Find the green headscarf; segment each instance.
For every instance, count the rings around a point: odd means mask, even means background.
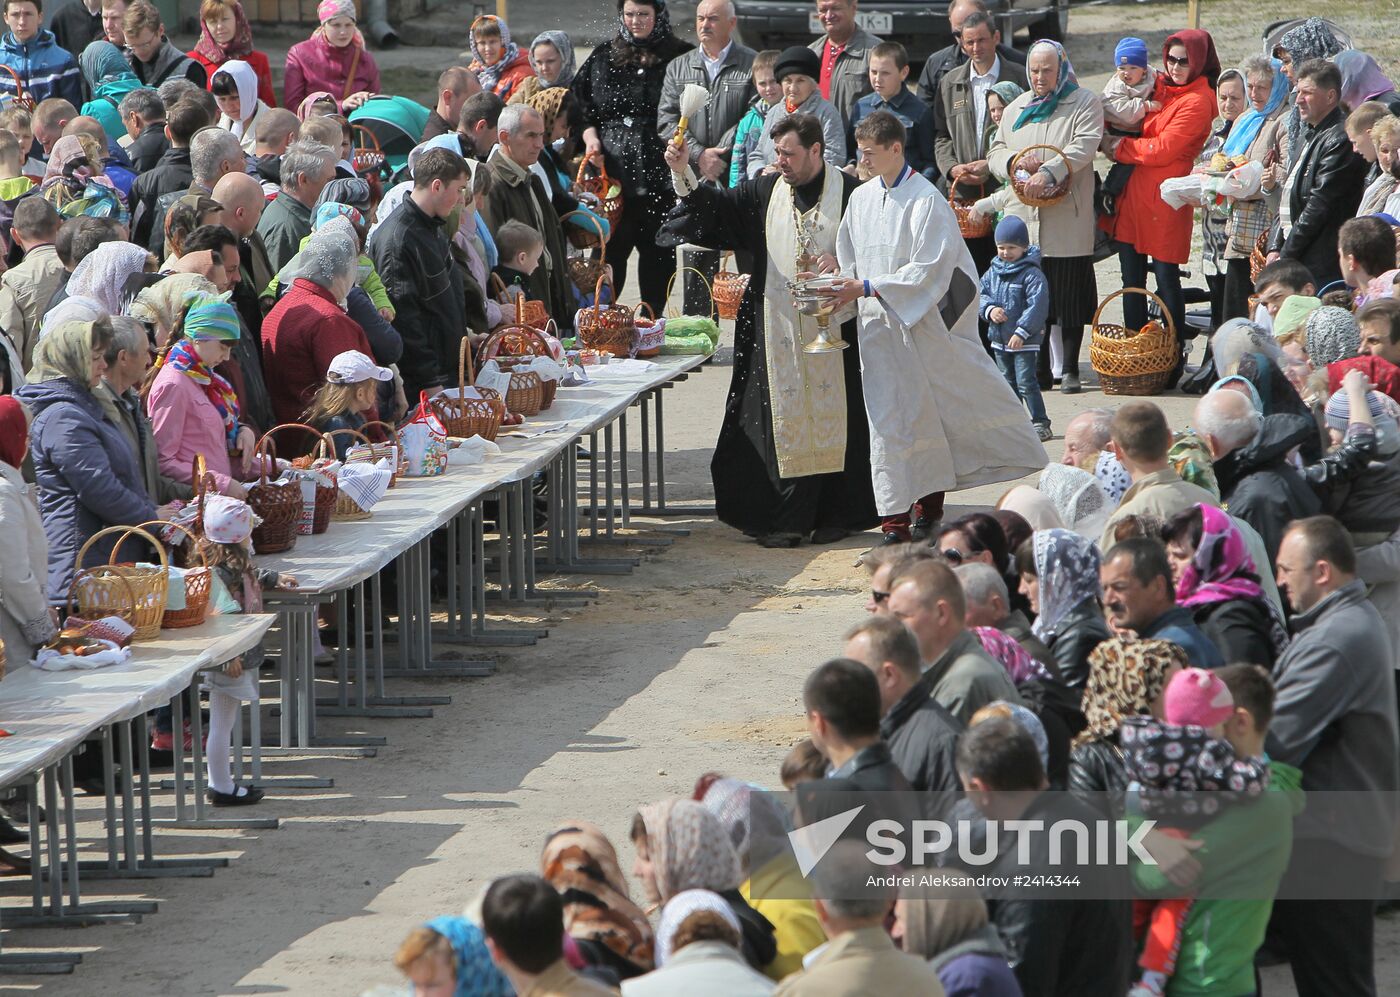
[[[89,386],[91,377],[94,322],[72,321],[63,323],[40,339],[34,351],[34,362],[28,377],[29,383],[39,383],[65,378],[85,387]]]
[[[1321,301],[1314,296],[1292,295],[1285,299],[1273,321],[1273,330],[1275,337],[1303,329],[1310,314],[1321,307]]]
[[[1048,40],[1042,40],[1034,43],[1027,53],[1027,60],[1039,47],[1050,47],[1056,54],[1058,60],[1056,88],[1045,96],[1034,96],[1021,112],[1014,126],[1018,129],[1029,123],[1048,120],[1054,112],[1061,98],[1078,89],[1077,78],[1063,46],[1056,42]]]
[[[134,75],[124,56],[116,46],[104,40],[97,40],[89,44],[81,53],[79,59],[81,74],[91,88],[95,89],[102,83]]]

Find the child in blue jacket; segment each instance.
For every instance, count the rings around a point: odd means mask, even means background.
[[[1008,215],[997,224],[994,236],[997,248],[997,256],[981,279],[980,313],[989,326],[989,341],[999,368],[1017,396],[1027,407],[1039,438],[1046,442],[1053,434],[1036,375],[1037,355],[1044,341],[1049,304],[1049,288],[1041,267],[1040,249],[1030,245],[1027,227],[1020,218]]]

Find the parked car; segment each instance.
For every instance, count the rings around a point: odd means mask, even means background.
[[[861,0],[857,14],[858,24],[878,37],[896,39],[904,43],[910,54],[911,66],[919,65],[930,53],[951,42],[947,16],[948,0]],[[740,31],[745,43],[757,49],[782,47],[809,42],[824,32],[816,15],[815,0],[738,0],[737,11]],[[989,6],[1000,22],[1004,40],[1009,40],[1015,31],[1026,28],[1032,41],[1044,38],[1063,40],[1067,29],[1070,0],[994,0]]]

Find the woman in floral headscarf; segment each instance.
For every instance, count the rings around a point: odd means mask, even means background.
[[[105,153],[94,139],[84,133],[59,137],[51,152],[44,177],[40,185],[40,196],[51,203],[64,218],[86,215],[92,217],[110,217],[126,225],[129,215],[125,200],[112,182],[103,172],[102,158]]]
[[[1329,59],[1346,48],[1337,39],[1323,19],[1313,16],[1284,34],[1271,54],[1281,62],[1281,70],[1291,83],[1295,82],[1297,70],[1303,63],[1313,59]],[[1287,163],[1296,163],[1304,141],[1305,133],[1295,94],[1287,119]]]
[[[1097,808],[1104,802],[1099,794],[1123,792],[1129,784],[1118,736],[1123,719],[1133,716],[1160,714],[1162,696],[1173,673],[1190,665],[1183,648],[1169,641],[1111,638],[1101,643],[1090,656],[1090,671],[1083,698],[1083,710],[1088,724],[1075,740],[1069,767],[1069,789]],[[1121,801],[1114,806],[1121,815]]]
[[[277,107],[278,103],[273,87],[269,60],[266,54],[254,49],[251,28],[241,4],[238,0],[204,0],[200,8],[201,36],[195,48],[187,54],[205,68],[208,79],[212,82],[215,72],[227,61],[236,59],[245,61],[253,68],[257,79],[257,98],[269,107]]]
[[[614,969],[620,979],[630,979],[653,969],[654,934],[644,912],[632,901],[613,846],[598,826],[582,821],[572,821],[556,829],[545,841],[541,859],[541,875],[556,888],[564,902],[564,928],[588,964]]]
[[[776,981],[802,968],[802,957],[826,941],[810,900],[803,897],[806,891],[800,871],[783,844],[792,817],[773,794],[756,785],[709,772],[698,780],[692,796],[718,816],[737,852],[745,877],[738,890],[748,903],[773,925],[778,954],[763,972]],[[752,864],[756,854],[759,864],[755,869]]]
[[[1027,222],[1032,242],[1040,247],[1046,279],[1051,291],[1051,313],[1046,323],[1061,326],[1064,346],[1064,379],[1061,387],[1067,394],[1080,391],[1079,358],[1084,326],[1088,324],[1098,303],[1094,266],[1094,161],[1104,132],[1100,98],[1089,88],[1080,86],[1064,48],[1052,40],[1035,41],[1026,54],[1031,90],[1014,99],[1006,109],[986,159],[996,181],[1010,182],[1011,162],[1032,146],[1048,145],[1064,151],[1064,158],[1050,156],[1042,149],[1018,159],[1016,169],[1029,175],[1026,182],[1032,191],[1044,193],[1069,178],[1070,194],[1053,204],[1038,207],[1025,204],[1014,195],[1006,200],[1005,211]],[[1041,350],[1039,363],[1042,387],[1050,387],[1051,350]]]
[[[1026,595],[1036,616],[1031,631],[1050,648],[1063,681],[1072,688],[1082,689],[1089,672],[1089,656],[1094,647],[1111,636],[1101,610],[1100,554],[1092,542],[1076,533],[1063,529],[1039,530],[1017,550],[1016,567],[1021,577],[1021,592]]]
[[[347,114],[381,90],[380,72],[357,27],[357,17],[354,0],[322,0],[316,7],[319,26],[309,39],[292,46],[287,52],[284,82],[284,106],[297,111],[305,99],[317,91],[324,91]]]
[[[232,356],[232,343],[241,336],[241,324],[234,307],[221,297],[195,293],[186,299],[183,317],[173,333],[172,345],[157,362],[146,396],[146,404],[158,448],[161,473],[176,481],[191,483],[194,456],[202,454],[220,492],[240,500],[247,497],[241,481],[252,461],[255,440],[251,429],[239,423],[239,402],[230,383],[213,370]]]
[[[1226,513],[1216,507],[1200,504],[1171,518],[1162,532],[1176,587],[1176,603],[1191,610],[1196,625],[1219,647],[1226,661],[1233,663],[1253,663],[1269,669],[1288,644],[1288,636],[1281,619],[1261,588],[1259,573],[1240,530]]]
[[[528,57],[511,38],[509,27],[502,18],[484,13],[473,21],[470,28],[470,48],[474,58],[467,68],[476,74],[483,90],[494,93],[507,101],[516,88],[525,80],[536,75]]]
[[[749,905],[739,890],[743,875],[739,858],[718,817],[700,802],[674,798],[640,807],[633,820],[630,837],[638,852],[632,874],[642,881],[649,902],[657,906],[688,889],[707,889],[724,897],[743,927],[742,950],[746,960],[755,969],[763,970],[777,955],[773,924]]]

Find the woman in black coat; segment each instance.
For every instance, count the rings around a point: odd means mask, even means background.
[[[1198,505],[1174,516],[1161,532],[1176,583],[1176,602],[1191,611],[1196,625],[1217,645],[1227,663],[1251,663],[1270,669],[1287,644],[1289,638],[1281,620],[1260,587],[1258,569],[1254,564],[1239,530],[1227,514],[1214,506]]]
[[[609,44],[595,48],[570,84],[583,113],[585,150],[605,157],[608,172],[620,181],[623,197],[623,216],[610,237],[608,252],[617,292],[623,291],[631,250],[639,249],[640,296],[658,315],[663,313],[667,286],[675,268],[675,252],[655,248],[656,234],[675,198],[669,170],[663,159],[664,141],[657,131],[656,119],[667,63],[693,46],[674,37],[664,0],[620,0],[618,33]]]

